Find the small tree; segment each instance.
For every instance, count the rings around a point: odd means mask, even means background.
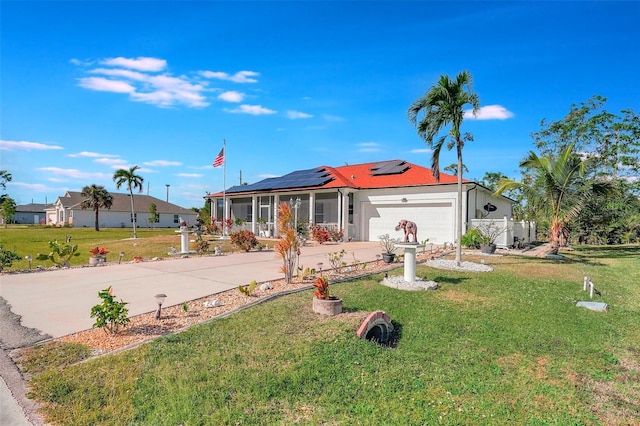
[[[1,206],[2,210],[2,216],[5,228],[7,228],[8,223],[12,221],[14,216],[16,212],[16,205],[14,200],[10,197],[5,197],[4,201],[3,201]]]
[[[294,271],[295,271],[300,249],[300,242],[296,235],[294,224],[294,218],[290,207],[288,203],[280,203],[278,211],[278,228],[279,240],[275,247],[276,252],[283,258],[283,265],[281,269],[285,276],[285,280],[287,284],[291,284]]]
[[[158,212],[157,211],[157,206],[155,203],[151,203],[149,207],[150,218],[149,216],[148,221],[149,222],[153,225],[151,226],[154,227],[156,222],[157,224],[159,221],[160,216]]]

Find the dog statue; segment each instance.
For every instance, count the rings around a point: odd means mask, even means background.
[[[404,229],[404,242],[409,242],[409,236],[411,235],[413,238],[413,242],[416,243],[418,242],[417,237],[417,226],[414,222],[403,219],[398,224],[395,228],[396,231],[399,231],[400,229]]]

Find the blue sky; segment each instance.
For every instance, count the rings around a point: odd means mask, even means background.
[[[574,103],[582,102],[597,94],[608,98],[606,110],[616,113],[625,108],[640,109],[640,2],[564,2],[444,2],[284,1],[280,2],[56,1],[1,1],[0,167],[14,176],[6,191],[18,204],[51,202],[68,190],[79,191],[84,185],[97,184],[117,193],[112,177],[116,169],[139,165],[145,193],[165,200],[169,183],[169,201],[188,208],[203,206],[203,195],[223,189],[223,169],[210,165],[227,139],[226,186],[244,181],[249,183],[301,169],[399,159],[429,167],[431,154],[407,119],[406,109],[444,74],[454,76],[463,69],[471,72],[483,109],[478,119],[466,119],[462,128],[475,136],[463,153],[469,179],[480,179],[487,172],[500,172],[517,179],[519,162],[533,146],[530,134],[540,129],[541,119],[560,120]],[[455,162],[454,152],[442,152],[441,166]]]

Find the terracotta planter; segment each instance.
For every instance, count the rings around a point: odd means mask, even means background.
[[[386,263],[391,263],[394,261],[395,257],[395,253],[383,253],[382,256],[383,261]]]
[[[326,315],[333,316],[342,313],[342,299],[336,297],[332,297],[328,299],[319,299],[314,296],[312,307],[314,312],[322,315]]]

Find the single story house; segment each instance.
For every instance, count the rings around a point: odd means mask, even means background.
[[[16,211],[13,218],[13,222],[19,224],[46,224],[46,217],[45,210],[53,205],[49,204],[41,204],[32,203],[24,205],[16,205]]]
[[[324,226],[333,226],[344,231],[344,240],[363,241],[378,241],[380,236],[386,234],[396,238],[403,238],[403,231],[395,231],[395,227],[402,218],[415,222],[418,228],[418,240],[436,244],[453,243],[456,238],[457,177],[441,172],[439,183],[434,179],[431,169],[401,160],[391,160],[379,162],[335,167],[322,166],[311,169],[295,171],[280,177],[268,178],[252,184],[235,186],[208,196],[212,203],[212,217],[219,222],[222,218],[243,219],[252,232],[266,236],[276,236],[277,206],[283,202],[292,203],[299,224],[318,224]],[[512,207],[515,201],[503,196],[494,197],[489,189],[477,183],[464,179],[463,184],[462,206],[463,212],[463,234],[472,219],[489,219],[512,220]],[[513,235],[510,243],[506,240],[502,245],[513,244]]]
[[[148,195],[134,194],[134,204],[137,227],[178,227],[181,219],[192,225],[196,223],[197,214],[194,210],[189,210]],[[73,192],[69,191],[64,196],[58,197],[54,203],[46,210],[46,224],[59,226],[70,225],[77,227],[93,227],[95,223],[95,214],[93,209],[81,209],[81,203],[85,199],[80,192]],[[131,209],[130,193],[111,193],[113,201],[110,209],[99,208],[99,227],[104,228],[126,228],[133,227]],[[152,224],[150,220],[150,207],[152,203],[156,205],[156,210],[159,215],[159,220]]]

